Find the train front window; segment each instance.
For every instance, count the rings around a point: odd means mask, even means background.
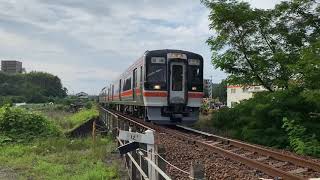
[[[172,90],[175,91],[182,91],[183,89],[183,67],[180,65],[173,65],[172,68]]]
[[[201,67],[202,66],[194,65],[189,65],[188,72],[188,87],[189,91],[203,91],[203,73]]]
[[[166,70],[167,70],[164,57],[163,59],[158,58],[158,59],[155,60],[153,59],[147,63],[147,70],[146,77],[145,88],[149,90],[165,90],[166,88],[166,77],[167,75]]]

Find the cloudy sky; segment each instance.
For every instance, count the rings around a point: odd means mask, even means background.
[[[124,70],[147,50],[172,48],[192,51],[203,55],[205,62],[205,78],[213,77],[213,82],[219,82],[227,76],[222,72],[213,68],[210,62],[210,52],[205,40],[214,33],[208,30],[208,17],[209,11],[197,0],[119,0],[0,0],[0,59],[12,59],[21,61],[28,72],[33,70],[49,72],[60,77],[64,86],[68,88],[70,93],[83,91],[95,94],[103,87]],[[271,8],[281,0],[247,0],[256,8]]]

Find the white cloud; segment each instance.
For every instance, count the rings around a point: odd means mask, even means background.
[[[140,0],[136,1],[126,0],[120,1],[96,0],[92,1],[80,0],[0,0],[0,59],[21,59],[28,70],[38,70],[50,72],[59,76],[67,87],[76,91],[86,91],[90,93],[98,93],[103,86],[114,78],[147,50],[169,48],[174,48],[194,51],[204,56],[205,62],[205,77],[212,75],[216,83],[226,76],[222,71],[214,70],[210,62],[210,51],[205,42],[212,32],[208,30],[208,17],[209,11],[199,1],[189,0],[179,0],[175,1],[167,0],[158,1],[152,0]],[[256,6],[268,6],[270,1],[248,0]]]

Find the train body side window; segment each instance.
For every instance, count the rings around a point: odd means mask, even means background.
[[[122,82],[122,79],[120,79],[119,82],[119,99],[121,95]]]
[[[113,100],[114,92],[114,85],[112,85],[112,98]]]
[[[127,82],[128,86],[127,90],[128,90],[132,89],[131,88],[131,77],[127,79],[128,83]]]
[[[140,66],[140,84],[142,84],[143,80],[143,69],[142,68],[144,67]]]
[[[137,82],[137,76],[138,78],[137,73],[137,69],[134,69],[133,74],[133,88],[135,89],[136,88],[138,83]]]
[[[124,81],[123,87],[123,91],[126,91],[131,89],[131,78],[132,77],[128,78]]]

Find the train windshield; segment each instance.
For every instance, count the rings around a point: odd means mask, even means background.
[[[158,65],[156,66],[152,65],[150,66],[149,67],[147,77],[148,82],[152,82],[153,83],[161,81],[161,82],[165,82],[166,78],[166,72],[165,74],[166,67],[161,65],[160,66]]]
[[[194,65],[190,65],[188,71],[188,79],[189,85],[188,89],[191,91],[203,91],[203,73],[201,67],[202,66]]]
[[[166,70],[166,64],[158,63],[154,63],[150,62],[147,66],[146,81],[145,87],[146,89],[159,90],[165,90],[166,88],[166,75],[167,77]]]

